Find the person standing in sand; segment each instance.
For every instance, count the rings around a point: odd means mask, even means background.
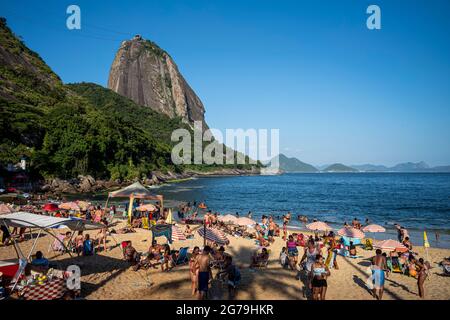
[[[192,255],[189,261],[189,268],[191,281],[192,295],[193,296],[195,295],[198,289],[198,276],[199,266],[197,262],[197,258],[199,254],[199,248],[197,245],[193,250]]]
[[[268,234],[268,238],[269,242],[274,242],[274,237],[276,225],[274,221],[272,216],[270,216],[269,219],[269,224],[268,229],[269,227]]]
[[[211,273],[210,262],[210,255],[211,249],[209,246],[205,246],[201,254],[197,256],[196,260],[198,267],[198,299],[203,299],[207,298],[210,277]]]
[[[372,277],[374,282],[373,295],[377,300],[381,300],[383,295],[385,278],[385,271],[387,268],[386,257],[382,255],[382,251],[378,248],[376,251],[376,256],[372,258]]]
[[[309,287],[313,294],[313,300],[325,300],[326,293],[327,289],[327,277],[331,274],[329,269],[324,263],[323,257],[318,253],[315,258],[315,261],[311,267]]]
[[[419,260],[415,262],[415,263],[419,270],[418,271],[418,280],[417,282],[419,295],[423,300],[425,297],[424,283],[427,277],[427,271],[429,267],[429,264],[422,259],[424,258],[420,258]]]

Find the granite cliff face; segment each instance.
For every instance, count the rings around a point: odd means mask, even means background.
[[[158,112],[165,114],[171,118],[180,117],[182,121],[191,125],[195,121],[202,121],[206,128],[206,124],[204,118],[205,109],[201,101],[180,73],[177,66],[171,57],[154,43],[137,35],[133,39],[122,42],[113,62],[110,71],[108,83],[108,88],[118,93],[131,99],[138,104],[147,106]]]

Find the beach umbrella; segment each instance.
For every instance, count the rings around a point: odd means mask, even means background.
[[[403,244],[398,241],[390,239],[386,240],[383,240],[374,242],[374,247],[380,249],[389,251],[393,251],[404,252],[408,250]]]
[[[331,227],[327,224],[324,222],[318,221],[306,225],[306,228],[313,231],[327,231],[332,230],[332,227]]]
[[[218,221],[219,220],[226,223],[226,222],[235,223],[238,218],[236,218],[236,216],[230,214],[226,214],[228,215],[218,217]]]
[[[79,211],[80,209],[80,208],[77,203],[73,202],[64,202],[66,203],[62,203],[58,206],[60,209],[69,210]]]
[[[44,211],[48,211],[52,212],[57,211],[59,210],[58,206],[54,203],[48,203],[44,205],[43,208]]]
[[[211,228],[199,228],[198,231],[199,235],[204,238],[219,245],[225,245],[229,243],[229,241],[223,232],[217,229]]]
[[[365,233],[360,230],[352,227],[345,227],[337,231],[340,236],[343,236],[351,238],[356,238],[361,239],[365,237]]]
[[[89,207],[92,204],[86,201],[82,201],[78,200],[80,201],[76,201],[77,204],[81,210],[86,211]]]
[[[172,241],[177,241],[175,240],[182,241],[186,240],[186,238],[185,236],[178,226],[174,225],[172,225]]]
[[[136,208],[136,210],[140,211],[145,212],[145,211],[152,212],[157,210],[156,206],[152,204],[144,204],[146,205],[142,205]]]
[[[385,232],[386,230],[385,228],[379,225],[375,224],[371,224],[362,228],[362,231],[365,232],[375,233],[378,232]]]
[[[0,214],[5,214],[12,213],[13,211],[10,207],[5,204],[0,204]]]
[[[237,218],[235,223],[241,226],[253,225],[257,224],[255,223],[257,222],[252,219],[245,217],[239,217],[241,218]]]

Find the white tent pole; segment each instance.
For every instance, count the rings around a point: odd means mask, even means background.
[[[35,240],[34,238],[33,244],[29,253],[27,257],[27,262],[30,259],[31,255],[35,248],[38,240],[40,236],[42,229],[39,229],[38,235],[37,236]]]

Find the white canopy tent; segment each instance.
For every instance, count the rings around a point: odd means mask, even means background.
[[[24,270],[27,263],[30,259],[32,253],[35,249],[38,240],[43,230],[62,244],[65,249],[67,249],[65,246],[50,230],[64,226],[73,231],[88,230],[92,230],[104,228],[105,226],[101,224],[76,218],[62,218],[36,214],[25,212],[15,212],[13,213],[0,215],[0,223],[6,227],[16,227],[23,228],[38,229],[38,235],[33,239],[32,237],[33,242],[30,250],[28,254],[24,255],[22,251],[14,239],[13,240],[13,244],[18,257],[20,261],[20,269],[14,278],[17,279]]]
[[[132,207],[134,199],[143,199],[156,200],[160,202],[160,209],[163,210],[163,195],[155,195],[139,182],[136,182],[126,187],[118,190],[108,193],[108,198],[106,202],[105,207],[106,208],[110,197],[114,197],[129,198],[128,217],[128,222],[131,224]]]
[[[57,228],[62,226],[66,226],[68,228],[73,231],[87,230],[91,230],[100,229],[104,227],[102,224],[96,223],[86,220],[75,218],[62,218],[50,216],[42,215],[35,214],[26,212],[16,212],[8,214],[0,215],[0,223],[1,223],[8,227],[16,227],[33,228],[44,229]]]

